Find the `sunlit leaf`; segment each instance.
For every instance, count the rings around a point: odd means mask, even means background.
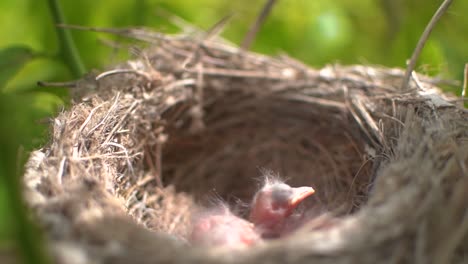
[[[16,75],[24,66],[28,62],[35,57],[35,53],[29,47],[25,46],[10,46],[1,50],[0,51],[0,87],[4,87],[8,81]]]
[[[72,80],[72,77],[66,65],[59,60],[48,58],[37,58],[28,63],[13,76],[2,90],[4,93],[16,93],[28,91],[38,91],[37,82],[40,81],[46,81],[50,82],[59,81],[65,81]],[[54,93],[57,94],[64,95],[60,88],[55,88]]]

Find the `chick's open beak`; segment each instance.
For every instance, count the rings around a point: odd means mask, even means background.
[[[298,188],[293,188],[293,194],[290,200],[289,201],[290,206],[293,208],[297,207],[303,200],[315,193],[315,190],[311,187],[296,187]]]

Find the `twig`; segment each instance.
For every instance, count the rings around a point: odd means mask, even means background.
[[[464,69],[464,77],[462,89],[461,98],[462,106],[463,106],[466,94],[466,92],[468,88],[468,63],[466,63]]]
[[[261,26],[271,11],[272,8],[276,1],[277,0],[267,0],[267,1],[261,11],[254,24],[252,25],[244,39],[241,45],[241,49],[245,51],[249,49],[259,30]]]
[[[43,87],[66,87],[73,88],[77,86],[77,82],[79,81],[60,82],[54,82],[38,81],[37,84],[38,86]]]
[[[283,96],[286,98],[292,100],[305,102],[311,104],[318,105],[324,107],[331,108],[340,111],[345,112],[347,108],[346,105],[340,102],[335,101],[327,99],[316,97],[298,94],[294,94],[293,93]]]
[[[152,179],[156,180],[156,183],[159,188],[164,188],[161,177],[161,161],[160,157],[161,151],[161,147],[159,143],[156,146],[156,156],[155,161],[154,163],[153,156],[150,150],[145,151],[145,154],[143,155],[148,166],[150,168],[151,178]],[[156,163],[156,166],[153,164]]]
[[[98,107],[93,108],[88,116],[78,130],[78,134],[81,134],[83,130],[87,125],[90,121],[92,117],[96,112],[98,109],[102,107],[105,103],[103,103],[97,106]]]
[[[120,127],[128,117],[132,111],[136,108],[137,105],[139,105],[140,101],[134,101],[123,115],[119,121],[108,135],[103,144],[109,142],[114,134]]]
[[[158,142],[156,145],[156,158],[155,156],[156,162],[156,180],[158,187],[163,188],[164,188],[164,186],[162,180],[162,147],[165,140],[164,141],[164,137],[161,133],[158,137]]]
[[[61,161],[59,167],[59,169],[57,173],[57,181],[59,185],[62,185],[62,180],[64,173],[66,162],[66,157],[64,156]]]
[[[233,15],[234,14],[228,14],[216,23],[209,29],[208,29],[204,35],[200,44],[202,44],[206,43],[210,41],[214,38],[220,35],[221,33],[224,29],[227,24],[231,19]]]
[[[241,70],[233,69],[211,68],[204,68],[203,75],[218,76],[223,76],[235,78],[253,78],[264,79],[283,80],[287,80],[292,78],[287,76],[286,77],[282,76],[281,73],[276,74],[274,73],[266,73],[263,71]],[[192,73],[198,73],[197,69],[186,68],[185,71]]]
[[[216,37],[221,33],[225,26],[232,17],[232,14],[230,14],[224,17],[216,23],[202,35],[201,39],[195,43],[194,49],[190,55],[188,56],[182,64],[182,68],[187,69],[189,64],[199,62],[204,56],[205,55],[200,52],[204,44],[208,43],[210,41]]]
[[[158,33],[152,32],[143,28],[108,28],[90,27],[60,23],[60,24],[55,25],[60,28],[80,30],[86,31],[99,32],[105,33],[112,34],[128,38],[147,42],[151,43],[155,43],[156,41],[165,40],[171,37]]]
[[[346,85],[343,85],[343,90],[345,101],[347,107],[351,113],[351,115],[355,120],[362,130],[366,135],[368,139],[372,144],[374,148],[378,148],[381,146],[381,142],[376,140],[373,135],[369,132],[365,126],[363,121],[356,112],[353,108],[353,101],[352,103],[348,94],[348,89]]]
[[[89,137],[92,133],[102,125],[104,125],[107,121],[109,117],[112,112],[116,111],[117,107],[120,97],[120,92],[118,92],[114,98],[115,98],[113,103],[109,109],[107,111],[105,115],[97,125],[96,125],[88,131],[85,137]]]
[[[450,5],[454,0],[444,0],[444,1],[436,12],[431,19],[420,38],[412,55],[408,64],[402,84],[401,90],[407,90],[412,72],[413,72],[417,61],[422,50],[424,46],[427,41],[430,34],[438,21],[446,11]]]
[[[157,15],[167,20],[175,26],[183,30],[183,32],[187,34],[194,33],[199,33],[204,31],[201,28],[197,27],[184,19],[182,17],[178,16],[171,12],[163,8],[158,8],[155,13]]]
[[[132,73],[138,75],[145,75],[141,72],[133,69],[114,69],[112,70],[106,71],[96,76],[95,79],[97,81],[103,78],[108,77],[112,75],[127,73]]]

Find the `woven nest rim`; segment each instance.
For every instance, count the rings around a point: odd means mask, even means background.
[[[71,250],[95,260],[142,263],[164,261],[175,263],[200,261],[213,262],[300,263],[306,260],[321,263],[337,263],[350,260],[367,263],[401,260],[409,263],[416,259],[463,260],[466,244],[466,210],[464,189],[467,185],[466,168],[468,161],[466,110],[456,106],[452,97],[444,95],[434,86],[437,80],[417,74],[408,91],[398,90],[403,70],[376,67],[332,65],[320,70],[311,69],[288,57],[273,58],[240,51],[221,41],[204,42],[196,37],[166,36],[157,38],[158,44],[141,52],[140,56],[97,76],[92,74],[77,84],[74,106],[54,119],[52,138],[48,147],[32,153],[25,176],[29,202],[45,226],[54,254],[59,262],[68,263]],[[190,219],[197,202],[214,186],[225,200],[230,202],[228,193],[247,201],[255,189],[254,178],[259,166],[267,166],[290,176],[293,183],[316,181],[319,192],[310,204],[318,205],[316,222],[290,239],[280,240],[229,256],[224,251],[189,248],[179,239],[186,237],[190,227]],[[420,255],[406,254],[406,247],[418,247],[422,238],[425,243]],[[436,222],[442,212],[450,217],[450,221]],[[166,253],[156,254],[152,250],[156,246]],[[279,159],[271,153],[283,153]],[[118,247],[107,248],[112,241]],[[417,221],[426,223],[422,230]],[[312,176],[304,173],[313,168]],[[364,176],[356,178],[358,172]]]

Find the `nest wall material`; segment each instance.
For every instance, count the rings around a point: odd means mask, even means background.
[[[317,71],[285,56],[272,58],[242,51],[220,40],[207,41],[195,36],[159,36],[154,46],[142,51],[137,58],[117,66],[97,76],[92,74],[77,84],[73,106],[54,119],[50,144],[32,153],[25,175],[27,198],[46,232],[51,252],[59,263],[306,263],[468,263],[468,113],[435,86],[438,81],[415,73],[408,91],[400,91],[403,70],[360,66],[329,66]],[[268,168],[286,178],[291,185],[311,185],[318,191],[306,206],[317,215],[308,225],[289,238],[265,243],[247,250],[233,251],[228,249],[192,247],[185,242],[192,214],[201,206],[209,205],[210,197],[219,196],[241,213],[258,186],[259,168]]]

